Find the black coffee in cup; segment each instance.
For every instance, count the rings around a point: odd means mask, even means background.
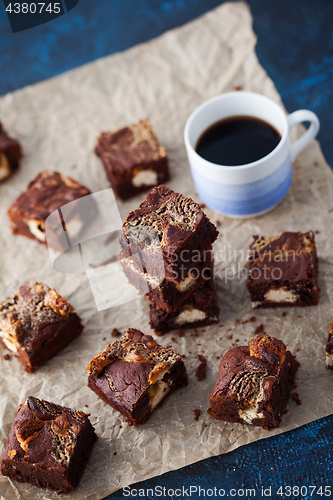
[[[202,157],[208,161],[219,165],[232,166],[242,165],[254,162],[266,156],[277,146],[281,139],[281,135],[273,126],[266,122],[255,117],[245,116],[234,116],[217,122],[212,125],[202,133],[195,148],[197,153]]]

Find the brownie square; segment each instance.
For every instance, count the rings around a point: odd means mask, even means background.
[[[113,133],[102,133],[98,140],[95,152],[101,159],[105,170],[112,187],[120,199],[126,200],[152,187],[168,181],[170,177],[168,167],[168,161],[166,152],[157,139],[148,120],[143,120],[138,123],[129,127],[125,127]]]
[[[330,327],[325,349],[326,353],[326,364],[327,368],[333,369],[333,319],[330,325],[330,326]]]
[[[14,234],[19,234],[28,237],[46,245],[45,222],[49,215],[64,205],[91,193],[88,189],[71,178],[64,175],[58,172],[53,172],[43,171],[34,180],[30,182],[26,191],[22,193],[8,210],[8,214],[12,223],[12,230]],[[71,234],[74,234],[74,224],[77,234],[82,230],[83,222],[88,220],[86,215],[82,218],[83,214],[76,214],[74,210],[78,208],[73,206],[73,212],[66,217],[72,224],[71,228],[67,227]],[[91,216],[93,218],[93,209]]]
[[[299,364],[296,359],[286,347],[282,341],[264,334],[251,340],[250,346],[238,346],[228,351],[222,359],[219,367],[218,376],[209,398],[210,407],[207,412],[214,418],[231,422],[245,423],[261,427],[266,430],[279,427],[285,407],[289,398]]]
[[[173,312],[167,312],[164,308],[160,308],[150,297],[149,314],[149,322],[151,327],[157,335],[161,335],[169,331],[181,328],[182,329],[194,328],[209,325],[218,322],[219,316],[219,309],[216,295],[215,280],[211,278],[202,282],[191,296],[182,302],[178,309]]]
[[[163,185],[154,188],[147,196],[146,200],[140,204],[139,208],[129,214],[124,223],[120,238],[120,243],[122,250],[122,257],[126,259],[132,259],[135,265],[133,257],[141,253],[146,267],[145,272],[151,277],[159,277],[178,284],[182,281],[188,270],[205,261],[205,252],[212,253],[212,243],[216,240],[218,232],[215,226],[211,223],[198,204],[191,199],[173,191]]]
[[[71,305],[54,290],[41,283],[31,282],[21,286],[17,293],[0,304],[0,344],[11,351],[23,365],[26,371],[31,373],[67,345],[82,332],[83,328],[80,319]]]
[[[29,397],[19,408],[9,434],[6,447],[1,457],[1,474],[21,483],[26,482],[39,487],[47,487],[60,493],[64,493],[74,490],[80,480],[88,461],[94,444],[97,438],[87,414],[32,397]]]
[[[20,144],[17,140],[15,140],[8,136],[8,135],[3,128],[2,124],[0,122],[0,182],[3,181],[9,177],[18,169],[20,160],[22,156],[22,152]]]
[[[188,383],[186,368],[182,359],[170,346],[161,346],[149,335],[144,335],[141,331],[130,328],[120,338],[108,346],[90,362],[87,368],[89,374],[88,379],[88,386],[106,403],[124,415],[129,425],[145,423],[158,405],[174,391]]]
[[[316,252],[315,239],[313,232],[285,232],[275,236],[254,236],[254,240],[250,247],[249,270],[247,285],[252,300],[252,307],[303,306],[317,305],[319,301],[317,282],[318,266],[318,260]]]

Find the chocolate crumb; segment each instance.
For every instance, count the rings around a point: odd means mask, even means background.
[[[113,241],[118,237],[118,235],[117,231],[113,231],[115,232],[111,232],[104,242],[104,244],[105,246],[112,242]]]
[[[242,86],[240,85],[236,85],[238,86],[234,86],[234,91],[241,91],[242,90]]]
[[[9,354],[7,353],[8,354],[4,354],[3,357],[4,360],[9,360],[11,358]]]
[[[300,479],[301,478],[297,477],[296,476],[295,481],[299,481]]]
[[[239,323],[241,321],[238,319],[236,319],[236,322]]]
[[[299,350],[299,348],[297,348],[296,351],[297,353]]]
[[[116,455],[117,455],[117,454],[116,450],[113,454]]]
[[[119,428],[122,428],[122,425],[119,425]]]
[[[253,316],[251,317],[250,317],[248,321],[251,322],[255,322],[256,318]]]
[[[208,424],[206,423],[204,423],[204,427],[207,427]]]
[[[220,220],[216,220],[216,222],[215,222],[218,227],[221,226],[221,221]]]
[[[285,312],[287,311],[283,311],[281,315],[281,317],[285,317],[287,313]]]
[[[255,329],[254,334],[256,335],[260,334],[264,332],[264,329],[263,324],[261,324]]]
[[[117,337],[121,336],[121,332],[118,329],[114,328],[113,329],[111,332],[111,336],[113,337]]]
[[[180,327],[178,334],[179,337],[183,337],[184,335],[184,334],[181,328]]]
[[[106,339],[106,337],[104,337],[103,340],[104,342]]]
[[[220,359],[220,356],[216,356],[216,359]]]
[[[276,471],[274,467],[271,467],[271,469],[274,473]]]
[[[201,410],[199,409],[194,409],[193,412],[195,416],[194,417],[194,421],[198,421],[201,413]]]
[[[88,408],[88,405],[86,404],[85,403],[84,407]]]
[[[172,335],[171,340],[171,341],[175,341],[175,339]]]
[[[198,335],[198,331],[195,327],[194,332],[194,337],[197,337]]]
[[[227,338],[228,339],[230,340],[234,337],[232,335],[228,335]]]
[[[301,399],[299,398],[299,394],[297,392],[293,392],[292,394],[291,392],[291,396],[296,403],[297,405],[301,405],[302,403]]]
[[[316,229],[315,234],[320,234],[320,232],[321,231],[317,230]]]
[[[206,378],[206,372],[207,362],[204,356],[203,356],[199,354],[197,357],[198,360],[199,358],[200,363],[196,370],[195,375],[199,381],[200,381]]]
[[[186,355],[184,354],[180,357],[185,358],[186,358]]]

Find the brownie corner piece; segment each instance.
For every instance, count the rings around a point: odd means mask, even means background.
[[[67,345],[82,332],[83,328],[81,321],[71,305],[53,289],[44,284],[35,282],[30,282],[21,286],[17,292],[0,304],[0,344],[12,352],[23,365],[26,371],[31,373]]]
[[[1,474],[21,483],[26,482],[38,487],[46,487],[59,493],[64,493],[74,490],[81,478],[90,456],[93,447],[97,437],[87,415],[82,412],[29,396],[24,403],[20,405],[9,434],[6,447],[1,457]]]
[[[120,338],[108,346],[90,362],[87,368],[88,372],[88,387],[92,390],[106,403],[124,415],[129,425],[144,424],[158,405],[174,391],[188,383],[186,368],[182,358],[169,346],[161,346],[149,335],[144,335],[141,331],[130,328]]]
[[[332,369],[333,369],[333,320],[332,320],[329,331],[325,349],[326,355],[326,367]]]
[[[154,186],[167,182],[170,178],[167,154],[165,149],[159,142],[148,120],[142,120],[131,126],[125,127],[114,132],[106,132],[101,134],[98,140],[95,152],[101,159],[106,173],[109,180],[118,197],[124,201]]]
[[[10,137],[6,132],[0,121],[0,183],[8,178],[18,169],[19,165],[22,155],[22,151],[20,143],[16,140]]]
[[[265,429],[278,428],[293,386],[299,363],[282,341],[264,334],[251,340],[250,346],[240,346],[230,349],[223,357],[220,364],[217,378],[209,399],[210,407],[207,412],[214,418],[231,422],[245,423],[261,427]]]
[[[317,283],[318,267],[318,259],[316,250],[315,237],[312,231],[306,232],[284,232],[274,236],[254,236],[254,240],[250,246],[248,279],[247,280],[247,287],[251,297],[252,307],[303,306],[317,305],[319,301],[319,295]]]
[[[26,191],[21,194],[14,202],[8,210],[8,215],[11,221],[13,233],[25,236],[46,245],[46,240],[45,221],[53,212],[75,200],[91,194],[90,190],[70,177],[58,172],[46,171],[42,171],[29,184]],[[82,230],[83,223],[78,212],[78,208],[74,204],[70,209],[66,211],[66,223],[69,222],[71,227],[66,224],[66,228],[69,232],[70,236],[74,236]],[[93,216],[95,208],[91,199],[90,207],[92,212],[87,221]]]

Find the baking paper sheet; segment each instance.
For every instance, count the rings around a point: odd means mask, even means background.
[[[99,132],[115,129],[148,117],[169,155],[172,179],[168,186],[197,200],[186,157],[183,136],[185,121],[194,108],[208,98],[236,87],[265,94],[280,103],[280,98],[272,82],[258,62],[254,50],[256,39],[248,6],[244,3],[227,3],[196,20],[157,39],[120,54],[104,58],[58,77],[4,96],[0,100],[0,117],[11,135],[21,141],[25,154],[22,166],[14,177],[0,186],[0,241],[1,249],[0,300],[6,299],[26,280],[40,280],[53,287],[73,304],[83,320],[85,329],[81,336],[32,375],[27,374],[15,358],[7,362],[0,356],[0,452],[4,446],[18,406],[30,395],[89,412],[99,438],[80,484],[76,491],[61,498],[97,500],[121,487],[215,455],[230,451],[249,442],[289,430],[332,413],[333,373],[325,368],[325,343],[333,309],[333,244],[331,231],[333,216],[333,176],[315,140],[295,161],[292,188],[284,201],[272,212],[261,218],[241,221],[227,219],[207,209],[206,214],[219,225],[220,235],[214,249],[224,251],[224,259],[216,262],[220,320],[219,325],[200,329],[196,338],[190,329],[182,338],[173,332],[158,339],[162,344],[171,344],[185,359],[189,375],[189,386],[175,393],[158,409],[144,426],[128,427],[121,415],[103,403],[87,386],[86,367],[89,361],[111,341],[110,331],[114,328],[136,327],[150,334],[145,297],[98,312],[85,273],[63,274],[52,269],[47,248],[31,240],[11,234],[6,210],[32,179],[42,170],[57,170],[73,177],[95,192],[109,187],[104,171],[93,151]],[[235,343],[242,344],[253,336],[255,327],[262,323],[268,334],[281,338],[301,362],[296,384],[303,405],[290,401],[279,430],[269,432],[254,427],[217,421],[207,415],[208,398],[216,377],[220,357]],[[306,231],[315,230],[320,261],[320,305],[312,308],[288,308],[283,318],[282,309],[252,310],[245,284],[245,272],[241,272],[240,278],[226,279],[241,261],[240,252],[234,255],[234,250],[246,252],[253,234],[273,234],[285,230]],[[56,493],[11,481],[0,476],[0,499],[57,499]],[[207,378],[199,383],[194,376],[198,353],[204,354],[208,362]],[[142,201],[143,195],[118,205],[122,218]],[[201,409],[200,421],[194,422],[193,409]],[[256,322],[241,324],[253,315]]]

